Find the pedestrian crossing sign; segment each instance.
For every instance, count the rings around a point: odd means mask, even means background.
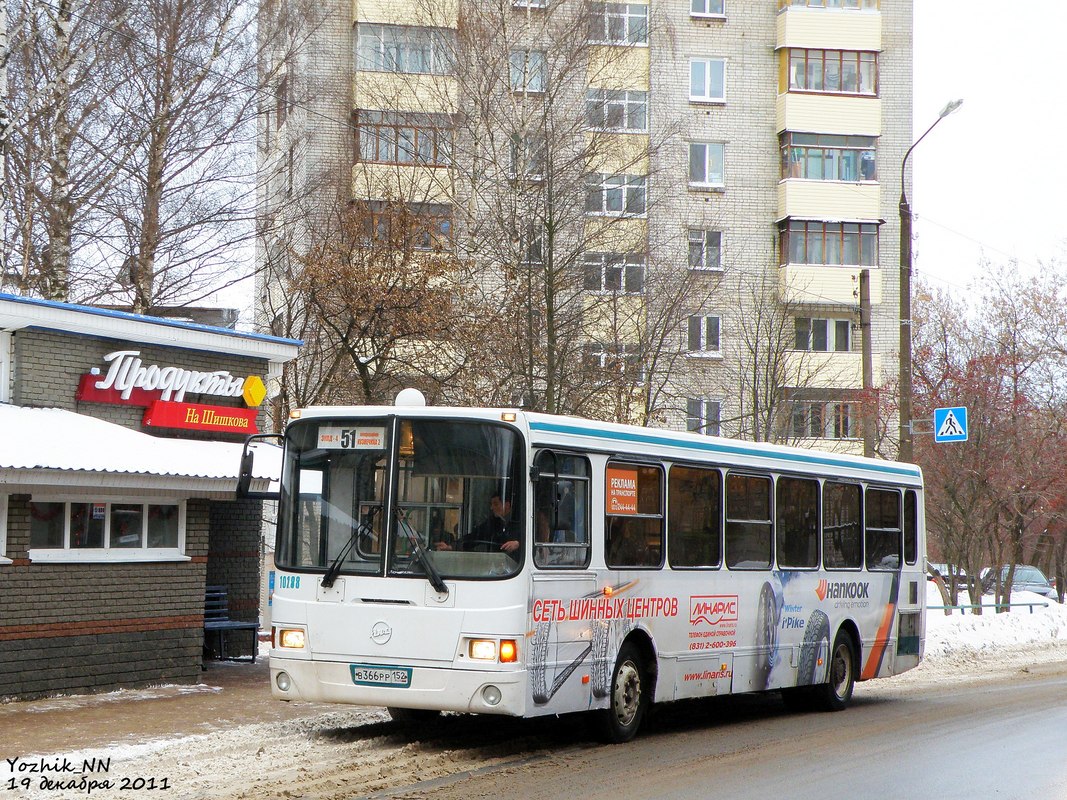
[[[949,407],[947,408],[939,408],[934,410],[934,442],[954,442],[967,441],[968,437],[967,407]]]

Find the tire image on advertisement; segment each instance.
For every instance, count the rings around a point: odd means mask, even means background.
[[[647,667],[639,650],[633,642],[627,640],[620,650],[611,677],[608,708],[598,711],[601,737],[608,743],[623,743],[629,741],[635,736],[648,707],[651,687]]]
[[[778,631],[780,607],[774,588],[770,582],[765,582],[761,590],[757,608],[756,631],[756,689],[767,688],[771,673],[777,661],[778,647]]]
[[[823,611],[816,609],[811,614],[806,624],[804,636],[801,646],[797,672],[797,686],[811,686],[821,682],[825,671],[820,669],[820,659],[825,665],[825,657],[829,650],[829,618]]]

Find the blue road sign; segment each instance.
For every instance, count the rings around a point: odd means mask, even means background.
[[[968,441],[968,420],[966,407],[949,407],[947,408],[939,408],[934,410],[934,442],[951,442]]]

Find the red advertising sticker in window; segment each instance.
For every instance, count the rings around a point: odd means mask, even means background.
[[[638,509],[637,501],[638,493],[638,469],[607,467],[606,472],[606,514],[611,515],[623,515],[636,514]]]

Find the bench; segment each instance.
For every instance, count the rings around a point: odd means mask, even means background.
[[[205,591],[204,621],[205,645],[209,634],[215,631],[218,635],[218,659],[223,660],[237,660],[227,656],[227,643],[229,635],[232,631],[249,631],[251,636],[251,660],[254,664],[257,655],[259,622],[234,620],[230,619],[228,605],[228,589],[224,586],[206,586]]]

